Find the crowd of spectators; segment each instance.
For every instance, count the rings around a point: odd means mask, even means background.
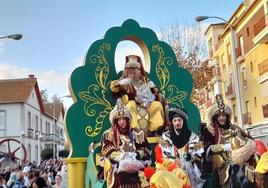
[[[50,159],[42,161],[38,166],[35,162],[29,162],[23,165],[19,165],[12,167],[8,166],[4,167],[0,167],[0,188],[67,188],[67,167],[62,160],[56,160]]]

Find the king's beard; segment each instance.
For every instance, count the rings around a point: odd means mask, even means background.
[[[135,82],[140,80],[140,74],[132,73],[128,73],[128,78],[129,78],[133,81]]]

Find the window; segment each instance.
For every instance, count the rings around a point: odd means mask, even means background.
[[[35,149],[35,161],[38,162],[38,146],[36,144]]]
[[[0,110],[0,136],[6,136],[6,111]]]
[[[258,98],[254,97],[254,106],[257,107],[257,99]]]
[[[62,139],[63,137],[63,129],[60,129],[60,135]]]
[[[233,76],[231,72],[229,75],[229,86],[231,86],[232,88],[233,82]]]
[[[241,54],[243,57],[244,53],[244,44],[243,37],[242,34],[239,38],[239,41],[241,50]]]
[[[253,62],[251,60],[250,65],[251,74],[253,71]]]
[[[42,126],[43,126],[42,123],[42,119],[40,117],[40,133],[43,133]]]
[[[224,81],[224,88],[225,94],[228,90],[228,86],[227,81]]]
[[[225,69],[226,67],[225,61],[224,58],[224,54],[222,54],[221,59],[222,65],[222,69]]]
[[[50,123],[48,123],[48,133],[51,134],[50,127]]]
[[[28,111],[27,115],[28,129],[31,129],[31,113],[29,112]]]
[[[237,117],[236,106],[237,105],[233,104],[233,110],[234,118],[234,122],[237,122]]]
[[[246,87],[247,85],[247,80],[246,67],[244,66],[245,67],[241,67],[241,71],[242,81],[243,87]]]
[[[31,161],[31,145],[29,143],[28,148],[28,159],[30,163]]]
[[[247,29],[247,36],[251,35],[250,34],[249,31],[249,27],[247,27],[246,31]]]
[[[51,134],[50,131],[50,123],[46,122],[46,126],[45,133],[47,134]]]
[[[208,46],[209,56],[212,57],[213,55],[212,42],[212,38],[210,38],[208,42]]]
[[[46,120],[45,125],[45,134],[48,134],[48,122]]]
[[[263,98],[268,96],[268,81],[267,80],[260,85],[261,87],[261,95]]]
[[[227,47],[228,55],[231,55],[231,49],[230,44],[227,44]]]
[[[250,112],[249,101],[246,101],[245,103],[246,107],[245,105],[246,109],[245,108],[247,114],[248,113]]]
[[[35,131],[38,132],[38,116],[36,114],[35,119]]]
[[[230,44],[227,44],[227,48],[228,62],[229,66],[231,63],[231,49]]]

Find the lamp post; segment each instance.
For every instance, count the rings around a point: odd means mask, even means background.
[[[0,39],[8,38],[16,40],[20,40],[22,37],[22,35],[20,34],[13,34],[5,36],[0,36]]]
[[[57,120],[55,116],[55,112],[56,104],[54,101],[53,106],[53,118],[54,122],[53,131],[53,140],[52,138],[53,142],[52,140],[53,154],[53,165],[55,165],[55,154],[56,150],[55,145],[56,128]],[[64,98],[71,98],[71,96],[69,95],[64,95],[66,96],[62,96],[57,98],[58,100]]]
[[[198,22],[200,22],[207,19],[212,18],[220,19],[221,20],[229,27],[231,36],[231,50],[232,64],[234,79],[235,90],[236,96],[236,101],[237,112],[238,124],[242,129],[244,128],[243,121],[243,104],[242,95],[240,87],[241,83],[240,84],[239,69],[239,65],[237,64],[236,53],[235,31],[235,30],[231,24],[230,24],[224,19],[220,17],[214,16],[198,16],[194,19]]]

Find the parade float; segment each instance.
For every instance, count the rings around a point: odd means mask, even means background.
[[[142,51],[144,56],[144,60],[143,65],[148,75],[149,79],[153,81],[157,87],[158,91],[165,100],[168,106],[173,107],[179,107],[185,109],[188,114],[188,126],[192,132],[199,133],[200,117],[198,109],[191,101],[192,86],[193,82],[190,73],[186,70],[181,68],[171,47],[166,43],[158,39],[157,34],[150,29],[142,27],[134,20],[130,19],[124,22],[122,26],[110,28],[105,34],[103,39],[100,39],[91,44],[85,57],[83,64],[72,72],[69,82],[69,89],[73,99],[74,103],[67,112],[65,122],[65,130],[70,146],[70,156],[64,160],[68,166],[68,188],[87,187],[106,187],[105,181],[97,179],[98,170],[100,163],[100,141],[104,131],[111,127],[109,116],[116,103],[116,101],[110,89],[111,81],[119,78],[121,73],[117,73],[115,64],[119,62],[115,58],[115,53],[118,43],[127,40],[136,43]],[[159,141],[159,137],[153,136],[148,136],[147,139],[152,147]],[[131,54],[125,54],[126,56]]]

